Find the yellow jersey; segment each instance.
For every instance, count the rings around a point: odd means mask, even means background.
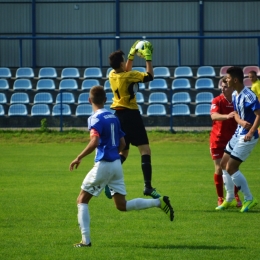
[[[260,81],[258,78],[252,85],[251,90],[255,93],[259,100],[260,98]]]

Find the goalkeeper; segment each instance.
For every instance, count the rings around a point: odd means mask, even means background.
[[[154,76],[153,72],[152,59],[153,46],[150,42],[145,43],[143,50],[138,50],[139,54],[146,60],[146,72],[132,71],[132,66],[136,51],[135,46],[140,41],[136,41],[131,48],[128,57],[127,61],[125,61],[124,54],[121,50],[116,51],[110,54],[109,58],[109,62],[112,69],[109,75],[109,79],[112,91],[114,96],[111,108],[115,110],[115,115],[119,118],[122,129],[125,133],[125,137],[126,145],[124,149],[120,154],[121,158],[121,164],[125,161],[129,154],[130,144],[137,147],[141,156],[141,165],[144,181],[144,187],[143,194],[155,198],[159,198],[160,194],[152,186],[152,177],[151,154],[148,137],[136,100],[136,93],[138,90],[138,82],[147,82],[152,81]],[[111,198],[110,189],[106,187],[105,192],[107,196]]]

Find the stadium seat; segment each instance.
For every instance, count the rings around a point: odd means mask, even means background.
[[[74,79],[70,79],[66,78],[68,79],[64,79],[60,81],[59,85],[59,89],[62,90],[76,90],[78,89],[78,85],[76,80]]]
[[[162,104],[150,104],[149,106],[148,104],[147,112],[147,116],[166,116],[166,110],[164,105]]]
[[[197,71],[197,76],[198,78],[203,77],[215,77],[216,75],[214,67],[210,66],[200,66]]]
[[[106,92],[107,101],[106,99],[106,104],[112,104],[113,100],[113,93],[112,92],[108,92],[107,94]]]
[[[154,74],[154,78],[169,78],[170,76],[170,71],[168,67],[154,67],[153,70]]]
[[[86,68],[84,72],[83,76],[84,80],[86,78],[102,78],[102,72],[100,68],[98,67],[88,67],[90,68]]]
[[[222,77],[227,75],[227,69],[231,67],[232,66],[222,66],[220,69],[219,76]]]
[[[21,78],[34,78],[34,72],[32,68],[28,67],[21,67],[17,69],[16,72],[16,76],[15,74],[16,79]]]
[[[53,79],[39,79],[36,84],[36,88],[37,92],[39,90],[55,90],[55,83]]]
[[[146,72],[146,68],[144,67],[132,67],[132,70],[136,70],[140,72]]]
[[[86,79],[82,81],[81,88],[83,90],[90,90],[93,86],[100,85],[100,83],[98,79]]]
[[[5,93],[0,93],[0,104],[6,104],[7,103],[7,99]]]
[[[111,66],[109,69],[108,67],[106,74],[106,78],[110,77],[109,76],[109,74],[112,69]]]
[[[9,88],[9,84],[7,80],[5,79],[0,79],[0,90],[8,90]]]
[[[212,79],[210,78],[200,78],[196,80],[195,85],[195,89],[212,89],[214,88],[214,84]]]
[[[53,103],[53,98],[51,93],[47,92],[39,92],[41,93],[36,93],[35,97],[34,95],[34,99],[33,103],[35,104],[42,103],[49,104]]]
[[[187,92],[177,92],[179,93],[174,93],[172,96],[172,104],[183,103],[189,103],[191,102],[191,98],[189,93]]]
[[[145,90],[145,83],[141,82],[138,83],[139,87],[139,90]]]
[[[166,80],[161,78],[155,78],[154,80],[149,82],[148,89],[151,90],[164,90],[168,88]]]
[[[80,77],[79,70],[76,68],[71,67],[69,68],[63,68],[61,74],[61,79],[78,79]]]
[[[172,82],[172,90],[186,89],[190,89],[191,87],[189,79],[183,78],[176,78],[178,79],[174,79]]]
[[[250,79],[248,78],[244,78],[243,81],[244,86],[247,87],[251,88],[252,87],[252,83]]]
[[[16,104],[14,103],[25,104],[29,104],[29,97],[27,93],[21,92],[16,92],[18,93],[13,93],[11,96],[10,100],[10,104]]]
[[[25,104],[11,104],[8,110],[8,116],[27,116],[28,114],[27,108]]]
[[[0,116],[4,116],[5,115],[5,111],[3,105],[0,104]]]
[[[190,114],[190,110],[188,105],[186,104],[174,104],[172,107],[172,116],[189,116]]]
[[[91,105],[89,104],[79,104],[76,108],[76,113],[75,111],[76,116],[89,116],[93,114],[93,110]]]
[[[5,67],[0,67],[0,78],[9,79],[10,79],[12,75],[11,74],[11,70],[9,68]]]
[[[104,83],[104,90],[107,91],[111,91],[110,83],[109,80],[106,80]]]
[[[139,92],[137,92],[136,95],[136,99],[137,103],[140,103],[138,104],[143,103],[144,103],[144,98],[143,93]]]
[[[49,78],[53,79],[57,78],[57,72],[55,68],[53,67],[44,67],[40,69],[38,74],[38,78],[40,79],[45,78]]]
[[[210,115],[210,112],[211,104],[197,104],[195,108],[195,115],[197,116],[206,115]]]
[[[140,115],[144,115],[143,114],[142,106],[138,104],[138,108],[139,108]]]
[[[50,116],[50,110],[48,105],[46,104],[34,104],[31,109],[31,116]]]
[[[113,114],[115,113],[115,110],[111,109],[110,106],[112,105],[108,104],[105,104],[104,107],[106,109]]]
[[[210,92],[199,92],[201,93],[197,93],[195,98],[195,102],[196,104],[203,103],[211,103],[214,97],[212,93]]]
[[[187,66],[179,66],[181,67],[176,67],[174,71],[174,77],[176,78],[180,78],[193,77],[193,73],[191,67]]]
[[[71,112],[70,105],[68,104],[55,104],[52,109],[52,115],[55,116],[60,116],[61,114],[62,111],[62,115],[65,116],[71,116]]]
[[[89,93],[83,92],[85,93],[80,93],[80,95],[78,97],[78,104],[82,104],[86,103],[89,104],[89,99],[88,101],[89,95]]]
[[[249,72],[251,71],[255,71],[258,76],[259,74],[259,67],[257,66],[245,66],[243,69],[244,77],[248,77]]]
[[[148,99],[148,103],[151,104],[158,103],[167,104],[168,100],[167,95],[163,92],[154,92],[150,94]]]
[[[73,94],[74,93],[68,92],[61,92],[63,93],[58,93],[58,95],[56,97],[56,104],[61,103],[61,94],[62,96],[62,103],[71,104],[75,103],[75,98]]]
[[[32,86],[31,81],[30,79],[24,79],[18,78],[20,79],[16,79],[14,82],[13,88],[15,91],[18,90],[32,90]]]

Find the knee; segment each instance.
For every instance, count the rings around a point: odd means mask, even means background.
[[[116,205],[117,210],[122,211],[126,211],[126,208],[124,206],[120,205]]]

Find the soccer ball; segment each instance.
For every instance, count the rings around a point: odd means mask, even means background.
[[[144,50],[144,44],[148,42],[149,41],[143,40],[139,42],[138,42],[135,48],[136,48],[136,55],[142,58],[144,58],[142,54],[138,52],[139,49]]]

